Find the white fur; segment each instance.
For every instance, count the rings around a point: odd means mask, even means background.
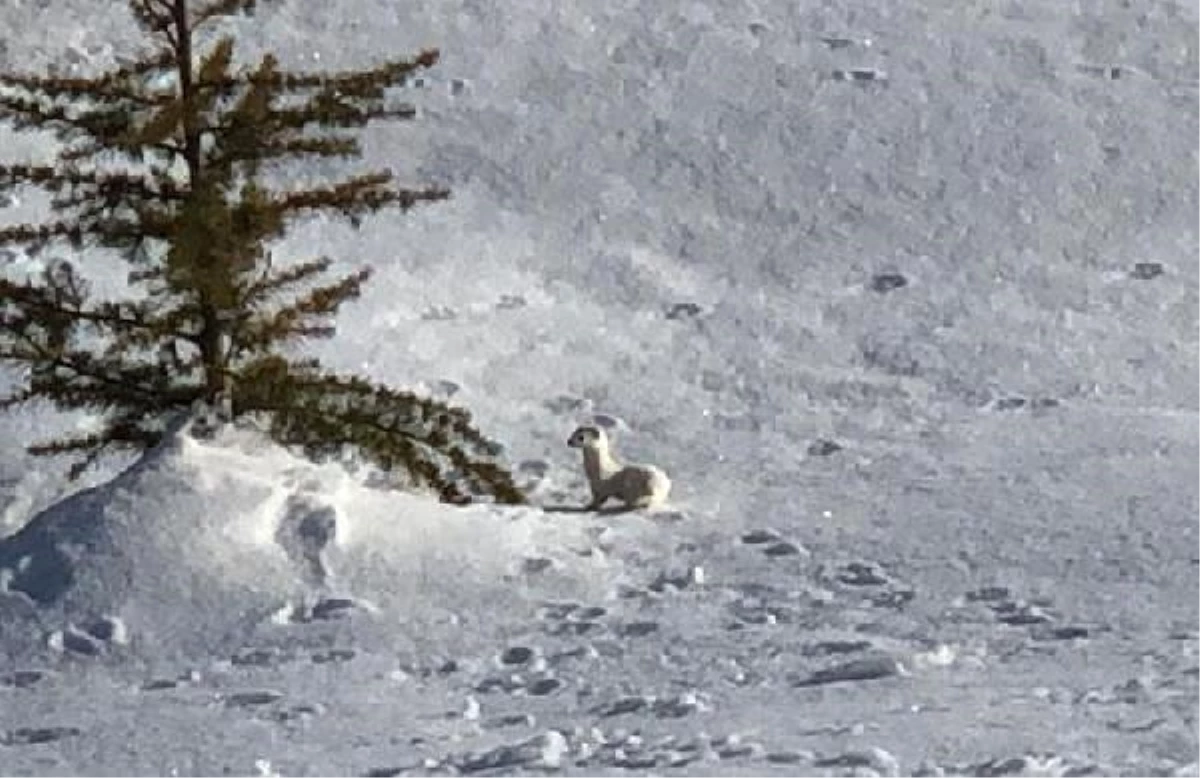
[[[664,471],[653,465],[633,464],[623,465],[613,456],[607,435],[599,427],[585,426],[577,429],[568,440],[568,446],[582,450],[585,473],[588,479],[593,499],[587,507],[592,510],[598,509],[610,498],[617,499],[628,508],[635,509],[658,507],[665,503],[671,487],[670,480]]]

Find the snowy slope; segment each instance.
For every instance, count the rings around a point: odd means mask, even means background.
[[[1197,756],[1197,10],[1188,4],[651,2],[339,2],[264,7],[246,46],[276,48],[290,64],[330,68],[437,44],[444,61],[413,93],[423,121],[370,132],[368,162],[454,187],[452,202],[351,230],[313,221],[275,250],[276,259],[324,253],[379,271],[363,301],[344,310],[337,340],[315,347],[331,364],[461,400],[500,441],[543,507],[581,504],[587,491],[565,436],[595,413],[614,424],[621,452],[665,466],[677,484],[671,512],[655,517],[445,507],[371,488],[365,474],[303,463],[240,429],[213,441],[184,436],[138,463],[110,462],[74,497],[51,471],[19,454],[23,441],[75,420],[35,411],[1,420],[0,509],[12,534],[0,544],[0,610],[0,773],[250,773],[261,758],[284,774],[411,772],[746,773],[1101,772],[1195,773]],[[73,0],[0,7],[0,66],[109,62],[129,44],[119,15]],[[0,154],[38,153],[45,143],[0,131]],[[102,289],[121,283],[104,256],[82,263]],[[11,256],[4,272],[27,272],[45,257]],[[887,78],[862,82],[833,75],[871,67]],[[23,199],[0,219],[26,218],[39,203]]]

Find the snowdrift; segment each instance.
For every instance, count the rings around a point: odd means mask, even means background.
[[[386,622],[388,639],[407,634],[419,635],[424,625],[518,614],[534,597],[603,588],[610,572],[604,559],[588,550],[586,558],[571,549],[585,547],[583,523],[536,509],[480,505],[456,509],[429,498],[371,486],[368,473],[353,473],[341,464],[314,464],[279,448],[253,429],[228,427],[209,438],[197,437],[188,423],[109,483],[71,496],[40,513],[18,532],[0,542],[0,650],[11,657],[47,648],[76,654],[138,656],[148,659],[212,651],[242,644],[254,633],[286,633],[290,624],[352,623],[359,640],[369,640],[372,626]]]

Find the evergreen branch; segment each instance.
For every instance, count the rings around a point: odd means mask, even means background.
[[[171,68],[175,62],[175,52],[169,48],[160,48],[157,52],[146,55],[142,58],[121,65],[116,68],[100,74],[94,80],[99,87],[103,87],[113,84],[122,84],[142,80],[154,73],[160,73]]]
[[[60,162],[68,163],[100,157],[109,152],[121,155],[140,164],[145,162],[146,157],[152,152],[160,154],[169,163],[183,158],[183,149],[175,143],[165,142],[144,146],[132,145],[124,140],[99,142],[94,140],[80,143],[76,138],[72,145],[64,147],[59,153]]]
[[[65,240],[76,246],[82,246],[86,236],[98,236],[105,245],[117,247],[126,245],[128,241],[149,237],[167,239],[171,234],[169,225],[109,217],[48,222],[40,224],[23,224],[0,229],[0,246],[11,244],[27,244],[44,245],[55,240]]]
[[[180,147],[167,142],[132,145],[124,139],[129,130],[132,114],[127,107],[81,109],[76,113],[61,105],[44,105],[39,101],[0,93],[0,118],[11,118],[16,129],[21,130],[33,127],[52,130],[64,142],[74,142],[88,137],[92,141],[67,151],[68,158],[76,159],[97,155],[103,151],[114,151],[139,158],[149,151],[158,151],[172,158],[182,154]]]
[[[390,107],[382,104],[381,97],[370,99],[353,97],[337,91],[323,91],[296,107],[272,109],[268,120],[278,127],[299,130],[315,124],[327,128],[337,128],[342,129],[363,127],[373,120],[408,120],[416,117],[416,109],[408,104],[398,104]]]
[[[174,20],[173,8],[170,2],[165,2],[161,0],[133,0],[129,5],[136,21],[146,32],[166,35],[171,43],[175,43],[170,34]]]
[[[461,423],[469,425],[470,417],[465,411],[428,398],[375,385],[357,377],[343,377],[307,368],[291,367],[279,357],[267,357],[249,366],[234,385],[244,389],[234,399],[239,413],[268,412],[272,416],[274,433],[284,442],[299,445],[311,454],[324,455],[352,445],[385,469],[402,468],[449,502],[469,502],[472,493],[488,495],[503,503],[523,503],[525,498],[506,471],[491,462],[493,445],[477,436],[484,446],[471,441],[452,441],[452,430]],[[479,449],[482,456],[470,454],[463,444]]]
[[[326,271],[332,266],[332,260],[324,257],[306,262],[286,268],[276,270],[269,268],[259,278],[246,287],[239,307],[245,310],[255,310],[273,294]]]
[[[38,394],[27,386],[14,390],[0,398],[0,410],[8,410],[34,400],[38,399]]]
[[[153,327],[153,323],[146,321],[146,306],[135,302],[115,303],[105,303],[94,309],[83,308],[81,300],[78,304],[65,304],[47,290],[28,283],[17,284],[0,278],[0,299],[20,309],[23,315],[34,321],[45,321],[57,318],[68,318],[76,322],[85,322],[110,328],[117,332],[132,329]],[[2,317],[0,326],[8,321],[8,317]]]
[[[38,352],[39,368],[30,375],[30,399],[37,397],[48,399],[60,407],[72,409],[88,407],[104,409],[115,405],[164,410],[174,406],[181,391],[187,394],[185,385],[166,388],[162,368],[156,365],[117,362],[107,367],[89,351],[54,352],[26,337],[25,343]],[[0,360],[31,362],[31,354],[0,345]]]
[[[258,161],[292,158],[304,156],[353,158],[361,155],[361,148],[357,140],[350,138],[292,138],[274,140],[260,139],[258,147],[254,149],[253,159]],[[243,161],[250,158],[249,154],[241,159],[231,154],[228,161]]]
[[[392,174],[386,171],[354,177],[331,186],[277,194],[275,198],[275,205],[283,214],[313,210],[340,210],[346,217],[354,218],[390,205],[397,205],[403,210],[408,210],[419,202],[443,200],[450,196],[450,192],[444,188],[430,187],[420,190],[392,189],[385,186],[392,181]]]
[[[0,189],[31,186],[49,193],[53,219],[0,227],[0,243],[96,245],[122,251],[130,266],[129,283],[145,293],[111,301],[89,301],[86,286],[66,263],[55,264],[40,281],[18,283],[0,278],[0,360],[23,367],[22,380],[0,400],[0,410],[33,401],[104,413],[102,430],[32,445],[37,455],[79,454],[72,476],[113,448],[145,449],[161,439],[165,419],[201,400],[228,399],[232,414],[268,413],[274,439],[317,455],[352,446],[381,467],[408,475],[449,503],[482,496],[509,503],[525,500],[510,475],[496,460],[501,450],[475,427],[467,411],[407,392],[325,372],[316,359],[285,359],[278,352],[293,339],[333,335],[333,318],[343,303],[360,295],[368,270],[328,280],[332,262],[325,257],[274,270],[266,247],[296,219],[314,212],[345,216],[353,223],[385,207],[407,208],[450,196],[443,188],[399,189],[386,169],[296,191],[270,191],[258,178],[262,164],[311,158],[356,158],[363,151],[354,130],[378,119],[411,119],[416,109],[389,101],[389,90],[438,60],[436,49],[372,68],[325,73],[283,71],[270,53],[249,69],[235,69],[232,38],[201,47],[194,30],[222,17],[253,10],[257,0],[128,0],[135,20],[152,41],[150,53],[89,78],[0,73],[0,116],[19,131],[32,128],[54,133],[62,144],[52,165],[0,164]],[[164,251],[141,251],[148,240]]]
[[[174,182],[164,171],[160,171],[149,180],[143,175],[125,172],[103,172],[95,170],[87,171],[61,166],[8,165],[0,164],[0,188],[18,185],[33,185],[52,193],[59,193],[69,189],[91,188],[78,196],[87,199],[100,198],[109,204],[132,200],[167,201],[178,201],[187,196],[188,191]],[[81,203],[71,201],[67,205],[77,205]]]
[[[144,419],[129,415],[106,422],[102,432],[63,438],[28,446],[26,451],[34,456],[60,456],[80,452],[85,455],[73,463],[68,471],[68,480],[75,480],[104,454],[111,449],[145,449],[155,445],[161,440],[162,434],[158,424],[149,423]]]
[[[234,15],[241,13],[250,13],[254,11],[257,4],[256,0],[217,0],[194,11],[191,18],[191,27],[195,29],[204,25],[215,18]]]
[[[337,282],[312,289],[281,310],[245,319],[233,334],[235,353],[255,353],[264,351],[275,345],[297,337],[329,337],[336,333],[334,326],[320,318],[333,314],[342,303],[360,295],[362,286],[370,276],[370,269],[364,269]]]
[[[0,92],[0,117],[11,117],[18,130],[30,127],[48,128],[58,131],[60,135],[74,131],[98,137],[103,137],[124,129],[130,120],[129,112],[121,107],[83,109],[78,106],[73,106],[78,110],[72,111],[68,105],[46,105],[42,101]]]
[[[431,68],[438,62],[441,53],[436,49],[425,49],[412,58],[384,62],[371,68],[333,72],[306,73],[273,69],[269,72],[252,72],[227,76],[205,85],[230,92],[248,85],[262,86],[294,93],[306,90],[324,90],[331,94],[338,93],[350,96],[379,95],[384,88],[402,86],[415,71]]]
[[[174,94],[167,92],[157,93],[134,87],[128,82],[111,77],[86,78],[51,76],[40,76],[28,74],[0,73],[0,86],[24,91],[52,102],[67,101],[74,104],[116,103],[126,109],[132,104],[144,107],[158,107],[174,101]]]

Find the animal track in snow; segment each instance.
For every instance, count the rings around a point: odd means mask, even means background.
[[[636,637],[644,637],[659,631],[660,626],[657,622],[651,621],[635,621],[618,625],[616,629],[616,634],[621,637],[625,638]]]
[[[1015,596],[1010,590],[1004,587],[985,587],[967,592],[964,597],[965,602],[983,604],[989,609],[997,622],[1011,626],[1049,625],[1054,619],[1046,601],[1030,602]],[[1064,634],[1079,637],[1084,636],[1069,632]]]
[[[855,653],[869,649],[872,645],[868,640],[826,640],[807,644],[801,648],[801,654],[805,656],[825,656]]]
[[[681,302],[672,304],[666,311],[665,316],[668,320],[678,320],[693,319],[699,316],[703,313],[703,308],[699,305],[693,302]]]
[[[333,648],[311,654],[310,659],[315,664],[340,664],[351,660],[357,655],[354,649],[345,649]]]
[[[771,559],[795,556],[810,556],[809,552],[802,545],[787,540],[778,531],[768,528],[759,528],[746,531],[740,537],[740,542],[745,545],[761,547],[761,553]]]
[[[818,439],[809,445],[805,451],[811,456],[827,457],[842,450],[843,446],[833,441],[825,439]]]
[[[540,459],[532,459],[520,462],[517,467],[517,472],[522,475],[527,475],[539,479],[544,478],[550,469],[550,465],[547,461]]]
[[[275,646],[260,648],[246,648],[239,651],[230,657],[231,664],[235,666],[248,667],[274,667],[289,663],[297,660],[297,655],[291,650]]]
[[[0,746],[11,747],[52,743],[65,738],[81,735],[81,730],[72,726],[51,726],[49,727],[22,727],[11,730],[0,732]]]
[[[603,718],[610,718],[632,714],[640,714],[647,712],[659,719],[671,719],[682,718],[707,707],[702,701],[701,697],[692,691],[681,694],[664,697],[652,695],[634,695],[622,697],[610,702],[593,707],[590,712]]]
[[[580,636],[607,630],[605,625],[595,620],[607,614],[607,610],[601,606],[586,606],[576,603],[565,602],[544,604],[539,611],[539,618],[546,622],[542,628],[550,636],[573,635]]]
[[[265,689],[239,692],[222,695],[220,699],[227,707],[238,708],[251,708],[271,704],[282,699],[284,695],[280,692]]]
[[[589,406],[590,401],[584,398],[577,397],[570,395],[560,395],[544,402],[543,406],[552,413],[559,414],[577,413],[582,411]]]
[[[17,670],[0,676],[0,687],[5,687],[22,689],[28,688],[41,681],[46,677],[44,672],[33,670]]]
[[[749,545],[758,545],[776,542],[782,540],[782,536],[776,531],[769,529],[755,529],[744,533],[741,537],[741,543]]]
[[[498,659],[501,664],[510,666],[515,665],[525,665],[535,656],[536,652],[531,648],[524,646],[512,646],[501,653]]]
[[[841,583],[853,586],[876,586],[888,584],[889,580],[879,569],[876,565],[870,563],[852,562],[846,565],[837,573],[836,578]]]
[[[852,660],[815,671],[804,675],[796,676],[791,679],[791,684],[796,687],[818,686],[834,683],[855,682],[888,678],[902,674],[902,668],[896,660],[889,656],[877,656]]]
[[[510,695],[540,697],[555,693],[565,686],[564,682],[550,672],[545,671],[546,663],[535,663],[535,668],[540,665],[541,670],[535,670],[535,677],[528,677],[517,671],[506,676],[487,676],[472,687],[474,691],[485,694],[500,692]],[[509,666],[509,669],[524,669],[523,666]]]
[[[499,299],[495,306],[497,310],[514,310],[526,307],[528,303],[525,297],[521,295],[503,294]]]

